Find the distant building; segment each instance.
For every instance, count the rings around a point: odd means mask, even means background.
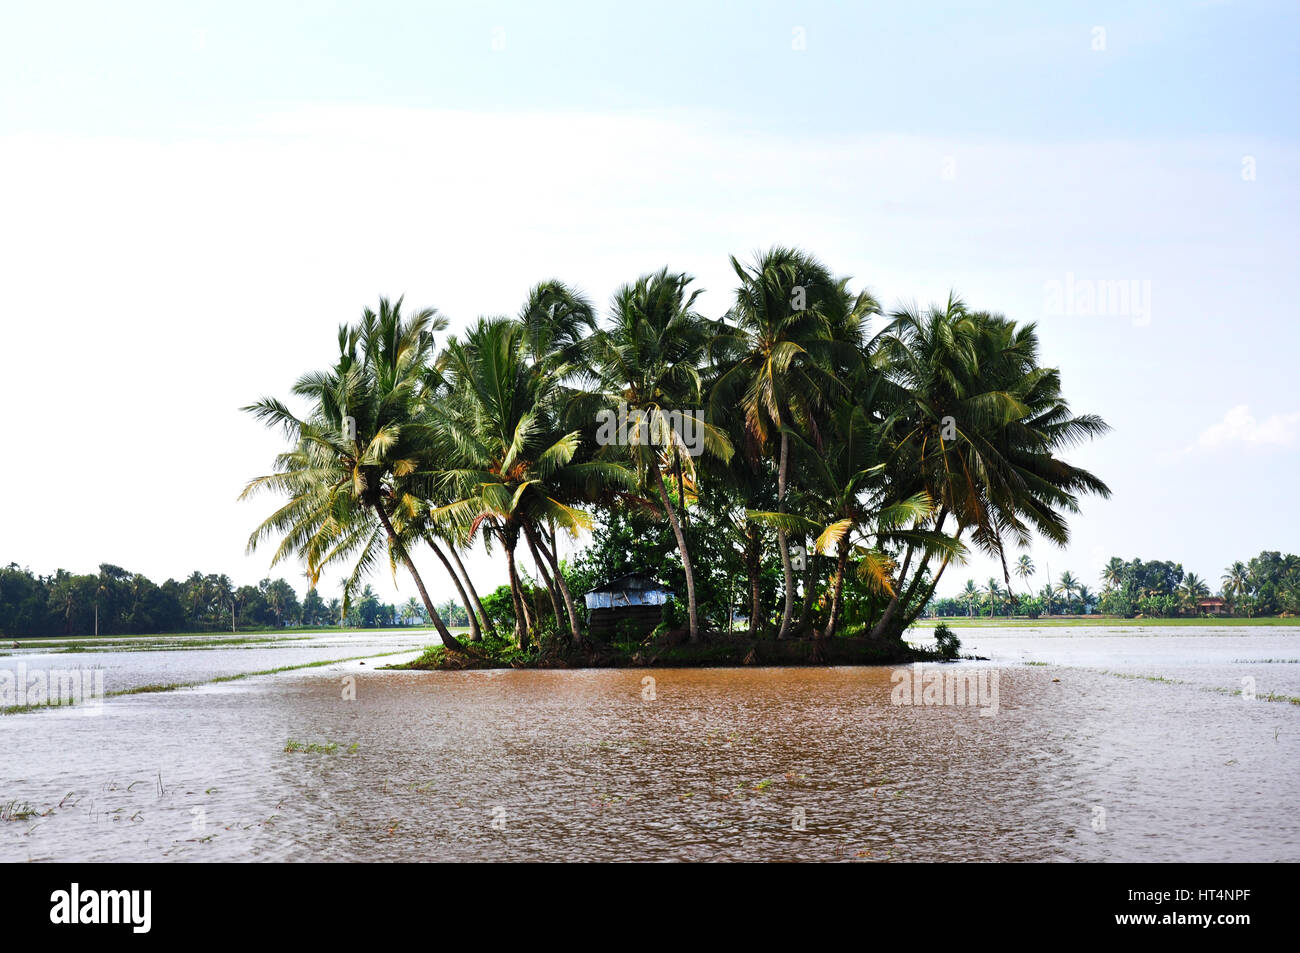
[[[1203,614],[1212,615],[1216,615],[1224,613],[1226,609],[1226,603],[1224,599],[1216,597],[1211,597],[1197,601],[1197,610]]]
[[[662,607],[675,593],[647,574],[632,573],[610,581],[586,593],[585,603],[589,613],[589,629],[592,636],[599,638],[644,638],[662,621]]]

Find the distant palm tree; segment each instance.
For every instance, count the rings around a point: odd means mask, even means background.
[[[1079,590],[1079,582],[1068,570],[1061,574],[1060,579],[1056,587],[1057,592],[1065,596],[1067,607],[1067,615],[1073,595]]]
[[[1023,554],[1016,560],[1013,573],[1023,580],[1028,580],[1035,572],[1035,566],[1031,558],[1028,554]]]
[[[1240,561],[1235,561],[1221,577],[1224,596],[1235,604],[1245,595],[1249,588],[1249,571],[1246,565]]]
[[[418,624],[424,620],[423,606],[412,596],[403,607],[402,612],[402,616],[407,624]]]
[[[1197,574],[1188,572],[1179,588],[1179,597],[1183,607],[1193,612],[1197,610],[1199,601],[1209,596],[1209,587]]]
[[[1102,571],[1101,576],[1103,583],[1107,589],[1111,589],[1118,588],[1120,584],[1124,567],[1124,561],[1119,557],[1112,557]]]
[[[1055,603],[1054,602],[1055,592],[1049,581],[1039,591],[1039,597],[1043,602],[1045,614],[1050,615],[1054,614]]]
[[[997,605],[1001,600],[1003,596],[1003,592],[996,578],[991,577],[983,589],[985,596],[985,601],[989,604],[990,610],[990,617],[996,614]]]
[[[1080,584],[1078,590],[1082,613],[1087,614],[1089,610],[1089,604],[1096,602],[1096,596],[1086,585]]]
[[[979,601],[980,595],[980,591],[973,580],[967,580],[966,584],[960,595],[960,600],[966,603],[968,610],[968,616],[973,616],[973,610],[975,603]]]

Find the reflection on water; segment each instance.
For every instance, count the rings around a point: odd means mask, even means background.
[[[1294,810],[1300,748],[1300,707],[1232,695],[1251,676],[1259,694],[1300,695],[1300,629],[1078,630],[965,629],[967,648],[992,659],[965,667],[998,669],[997,717],[981,717],[977,706],[891,705],[891,668],[524,671],[433,673],[376,671],[387,659],[308,669],[176,692],[110,699],[99,718],[52,710],[0,718],[0,804],[28,804],[36,815],[0,822],[0,859],[108,860],[745,859],[882,861],[1001,860],[1299,860],[1300,823]],[[185,653],[144,653],[114,657],[146,682],[176,681],[149,665],[208,667]],[[322,652],[320,659],[362,654],[348,645],[247,652],[246,671],[261,670],[265,652]],[[409,648],[420,640],[376,635],[365,644],[375,652]],[[309,750],[285,752],[291,738]]]

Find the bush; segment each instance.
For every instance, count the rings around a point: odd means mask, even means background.
[[[671,629],[677,629],[686,625],[688,621],[687,617],[688,613],[684,604],[675,598],[670,598],[663,604],[662,617],[662,624]]]
[[[959,639],[949,628],[946,623],[939,623],[936,627],[934,633],[937,649],[941,658],[951,661],[959,658],[961,643]]]

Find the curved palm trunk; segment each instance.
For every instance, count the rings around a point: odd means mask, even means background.
[[[458,576],[441,548],[431,535],[426,537],[427,542],[444,567],[454,583],[470,623],[470,642],[481,642],[482,635],[474,609],[464,588]]]
[[[448,546],[450,555],[477,610],[481,628],[494,638],[500,638],[495,625],[484,609],[481,601],[455,546]]]
[[[672,504],[657,459],[652,457],[650,464],[670,523],[676,538],[686,580],[688,601],[689,625],[689,642],[699,642],[698,618],[694,575],[685,538],[675,510]]]
[[[545,539],[541,539],[537,544],[544,557],[551,563],[555,579],[564,601],[570,624],[570,633],[572,638],[576,643],[581,637],[580,628],[571,592],[564,577],[555,554],[548,546]]]
[[[898,585],[885,610],[879,621],[872,628],[869,634],[869,638],[879,638],[887,634],[893,634],[891,628],[898,611],[901,601],[902,583],[908,571],[913,553],[913,548],[909,544],[903,564],[898,576]]]
[[[781,624],[776,638],[783,639],[788,637],[793,614],[794,598],[793,573],[787,538],[784,529],[778,526],[777,533],[782,562],[784,581],[784,605]],[[788,467],[788,435],[782,431],[780,447],[780,458],[778,474],[778,512],[783,514],[787,511],[785,495]]]
[[[849,549],[847,534],[841,540],[838,546],[836,570],[833,588],[829,620],[823,637],[830,638],[834,636],[842,609],[843,585],[848,561]]]
[[[551,604],[557,632],[561,624],[561,613],[555,584],[545,563],[539,554],[538,541],[531,525],[525,524],[524,530],[527,542],[535,565],[541,578],[545,585]]]
[[[914,603],[920,607],[909,618],[905,618],[900,628],[900,632],[913,622],[924,611],[924,607],[932,597],[943,574],[950,562],[951,556],[945,555],[938,569],[927,586],[922,597]],[[908,594],[904,601],[913,605],[913,596],[919,577],[909,589]]]
[[[434,607],[421,578],[404,545],[398,540],[390,521],[381,504],[376,502],[373,507],[386,533],[390,545],[398,554],[414,581],[427,611],[445,647],[450,651],[465,652],[464,646],[449,631]]]
[[[502,541],[506,552],[508,575],[515,615],[515,636],[517,646],[521,649],[527,648],[528,640],[528,632],[531,627],[531,622],[527,612],[526,601],[523,597],[516,567],[514,551],[517,540],[511,541],[507,539]]]

